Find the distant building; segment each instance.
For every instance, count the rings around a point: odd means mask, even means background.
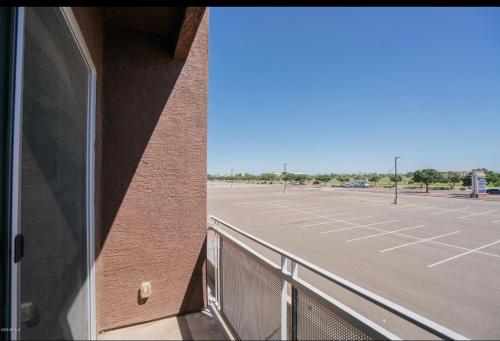
[[[443,172],[440,172],[442,176],[448,176],[454,173],[457,173],[460,177],[466,176],[470,174],[470,171],[447,171]]]

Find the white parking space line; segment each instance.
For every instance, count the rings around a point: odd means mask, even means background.
[[[333,230],[331,230],[320,232],[321,234],[325,234],[327,233],[344,231],[349,230],[366,227],[370,227],[372,226],[384,224],[389,223],[396,222],[399,220],[391,220],[387,221],[379,222],[368,224],[362,225],[362,224],[352,227],[345,228]],[[387,232],[389,231],[384,231]]]
[[[336,219],[329,219],[329,221],[319,223],[315,223],[304,225],[298,226],[296,226],[301,228],[306,227],[328,224],[338,222],[348,222],[348,220]],[[333,216],[337,216],[347,214],[351,212],[345,212],[343,213],[339,213],[334,215],[330,215],[329,217]],[[316,219],[319,218],[321,217],[317,217]],[[353,222],[352,224],[354,224]]]
[[[322,219],[324,219],[325,218],[317,217],[303,217],[301,218],[296,218],[288,220],[283,221],[282,223],[287,223],[299,221],[304,220]]]
[[[435,240],[431,240],[428,242],[450,247],[463,250],[471,251],[471,249],[452,244],[442,242]],[[500,259],[500,255],[486,252],[481,251],[477,250],[472,250],[473,252],[481,254],[490,256],[495,257]],[[409,236],[407,237],[411,237],[413,236]],[[417,238],[420,239],[422,238]]]
[[[242,205],[257,204],[263,203],[263,201],[261,200],[256,200],[258,201],[254,201],[240,202],[234,204],[236,205]]]
[[[469,217],[481,215],[497,211],[499,210],[492,210],[490,211],[489,211],[477,213],[472,214],[459,217],[457,218],[460,219],[461,219]]]
[[[338,222],[342,223],[343,221],[339,219],[334,219],[329,217],[325,215],[321,215],[300,209],[290,208],[286,206],[272,203],[273,202],[264,202],[271,206],[277,207],[286,208],[292,211],[300,212],[316,216],[322,217],[333,222]],[[364,225],[346,221],[345,223],[355,226],[355,228],[359,227],[363,227],[374,230],[382,232],[390,232],[390,231],[379,229],[371,226],[387,223],[392,221],[380,222],[369,224]],[[464,250],[471,250],[466,248],[450,244],[442,243],[441,242],[432,240],[431,243],[435,243]],[[474,251],[474,252],[496,257],[500,259],[500,256],[495,254],[488,253],[480,251]],[[400,233],[395,233],[395,235],[399,235],[415,239],[423,239],[420,238]],[[342,230],[351,229],[351,228],[347,228]],[[278,227],[283,229],[283,226]],[[329,231],[324,231],[327,233]],[[334,232],[335,230],[330,231]]]
[[[404,204],[402,205],[395,205],[390,207],[391,209],[398,208],[405,208],[409,207],[418,206],[418,204]]]
[[[258,212],[267,211],[282,211],[285,209],[279,208],[275,208],[263,207],[260,207],[256,208],[250,208],[253,210]]]
[[[238,202],[234,203],[234,205],[246,206],[259,205],[267,205],[265,200],[260,200],[256,201],[240,202]]]
[[[435,240],[429,240],[428,242],[450,247],[462,250],[471,251],[481,254],[490,256],[495,257],[500,259],[500,255],[481,251],[477,250],[472,250],[468,248],[452,244],[442,242]],[[398,232],[393,234],[396,235],[413,239],[419,240],[423,240],[424,238],[417,237],[410,235]],[[372,226],[365,226],[365,228],[370,229],[381,232],[392,232],[390,231],[381,229],[373,227],[372,228],[373,224]],[[353,228],[349,228],[347,229],[351,229]]]
[[[335,208],[337,209],[322,209],[318,211],[312,211],[312,213],[316,213],[331,212],[340,210],[340,208]]]
[[[352,239],[345,241],[348,242],[357,241],[380,236],[384,235],[393,234],[398,232],[403,231],[414,229],[423,227],[426,225],[416,225],[418,226],[414,226],[400,229],[387,232],[380,233],[357,238]]]
[[[451,212],[453,212],[466,209],[470,208],[470,206],[466,206],[468,207],[457,208],[455,209],[451,209],[443,211],[432,213],[436,215],[438,214],[441,214]]]
[[[300,215],[304,215],[313,213],[330,212],[337,211],[341,209],[331,209],[329,210],[318,211],[304,212],[299,212],[283,214],[278,215],[274,216],[271,216],[271,218],[285,217],[289,216]]]
[[[233,204],[242,206],[249,205],[266,205],[271,202],[270,201],[264,200],[256,200],[252,201],[247,201],[237,202]],[[283,204],[285,204],[292,201],[289,200],[280,200],[279,202]]]
[[[346,219],[336,219],[335,221],[331,221],[319,223],[310,224],[301,226],[297,226],[300,227],[306,227],[318,225],[327,224],[337,222],[344,222],[348,223],[355,220],[358,220],[371,218],[374,216],[364,216],[362,217],[357,217]],[[348,213],[350,212],[345,212]]]
[[[262,199],[255,201],[250,201],[242,203],[233,203],[242,207],[254,208],[266,206],[269,208],[283,208],[283,214],[279,213],[269,213],[269,216],[273,214],[286,216],[303,214],[304,215],[320,217],[330,221],[325,224],[342,223],[342,219],[334,219],[325,214],[318,214],[320,211],[315,212],[297,208],[289,207],[289,205],[295,205],[297,202],[293,200],[266,200],[265,196],[254,199]],[[481,202],[481,205],[477,204],[472,207],[477,211],[483,209],[491,209],[491,211],[483,212],[479,212],[480,215],[489,216],[491,220],[496,219],[492,223],[500,223],[499,207],[498,203]],[[429,243],[446,246],[457,249],[464,253],[476,253],[495,257],[499,261],[500,255],[483,251],[483,248],[488,246],[472,249],[442,242],[435,240],[425,240]],[[377,222],[365,225],[353,222],[344,222],[352,226],[340,230],[347,230],[359,228],[365,228],[384,233],[394,232],[370,226],[382,224],[387,224],[398,220],[390,220],[392,221]],[[450,210],[442,209],[437,212],[433,212],[430,214],[443,214],[450,212],[461,211],[464,218],[471,216],[478,215],[474,210],[465,210],[470,207],[464,207],[457,209],[449,206]],[[391,205],[387,204],[387,207],[392,209],[401,208],[406,209],[411,207],[416,208],[428,206],[429,202],[417,202],[400,205]],[[402,233],[393,233],[396,235],[413,239],[419,241],[425,239]],[[358,200],[351,201],[359,205],[372,206],[377,205],[377,202],[365,202],[363,203]],[[333,206],[350,198],[343,196],[339,201],[334,200],[331,202]],[[344,192],[343,194],[353,195],[357,193],[348,193]],[[329,233],[337,230],[323,231]],[[265,228],[273,228],[273,226],[266,226]],[[276,226],[276,228],[283,228],[283,226]],[[436,202],[442,199],[435,199]],[[333,209],[334,212],[340,209]],[[295,226],[287,226],[292,228]],[[497,212],[495,214],[488,214]],[[321,212],[327,212],[327,210]]]
[[[354,200],[358,200],[362,202],[379,203],[387,203],[387,200],[383,199],[376,200],[374,199],[368,199],[364,198],[360,199],[355,198]]]
[[[382,253],[405,247],[408,246],[425,242],[440,238],[446,236],[452,235],[460,232],[461,231],[457,231],[453,232],[430,238],[424,239],[418,241],[405,244],[378,251]]]
[[[288,216],[303,215],[307,213],[300,212],[296,212],[294,213],[286,214],[282,214],[274,216],[271,216],[271,218],[286,217]]]
[[[338,221],[335,219],[330,218],[330,217],[335,215],[339,215],[341,214],[336,214],[328,216],[329,215],[322,215],[318,214],[308,211],[301,209],[291,208],[291,207],[275,204],[268,202],[268,206],[269,205],[276,207],[286,208],[290,210],[298,212],[302,212],[306,214],[313,215],[317,217],[321,217],[327,219],[331,221]],[[357,225],[354,223],[349,223],[355,225]]]
[[[411,212],[422,210],[433,209],[438,209],[442,208],[449,207],[448,205],[442,205],[438,206],[430,206],[422,207],[415,209],[411,209],[407,211]]]
[[[301,228],[313,226],[329,224],[333,224],[338,222],[342,222],[344,220],[338,219],[332,219],[332,220],[325,222],[310,224],[298,226],[295,227]]]
[[[482,249],[496,244],[499,243],[500,243],[500,240],[498,240],[494,242],[468,251],[460,254],[437,262],[432,264],[428,265],[428,268],[434,267],[435,266],[449,261],[466,255],[471,253]]]
[[[345,211],[343,212],[336,213],[334,214],[330,214],[323,217],[321,218],[325,218],[327,219],[331,217],[335,217],[335,216],[347,214],[352,212],[350,211]]]
[[[343,220],[345,222],[347,222],[355,220],[359,220],[364,219],[373,218],[373,216],[364,216],[360,217],[356,217]]]

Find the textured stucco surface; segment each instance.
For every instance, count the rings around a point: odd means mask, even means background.
[[[98,102],[96,139],[96,320],[98,332],[202,309],[206,304],[205,267],[206,204],[206,153],[208,62],[208,10],[204,15],[186,61],[174,61],[163,36],[102,22],[102,17],[85,9],[75,9],[75,13],[90,50],[97,59],[102,58],[102,88],[98,88]],[[151,281],[153,294],[145,303],[138,299],[139,284],[144,281]],[[101,20],[102,33],[85,25],[96,25],[96,20]]]

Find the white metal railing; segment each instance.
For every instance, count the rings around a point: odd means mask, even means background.
[[[245,316],[246,304],[266,304],[267,308],[260,312],[251,311],[255,316],[268,313],[273,309],[268,300],[279,303],[279,319],[276,323],[280,333],[272,336],[245,334],[243,338],[276,338],[281,340],[311,338],[340,338],[401,339],[388,330],[348,307],[299,277],[298,272],[300,266],[388,311],[439,338],[457,340],[467,340],[466,337],[334,274],[252,235],[212,215],[209,220],[209,229],[215,232],[215,238],[207,243],[211,250],[210,260],[214,264],[215,304],[225,318],[225,306],[241,310],[241,316],[233,317],[235,323],[229,318],[229,324],[238,324],[244,326],[253,322]],[[233,236],[235,232],[281,256],[281,265],[276,264]],[[269,278],[269,283],[259,284],[257,291],[252,292],[256,296],[265,289],[267,298],[252,297],[250,301],[244,297],[254,277],[273,276],[281,282],[281,287],[276,288],[276,282]],[[287,292],[287,285],[291,285],[291,315],[288,311]],[[251,268],[244,275],[234,276],[234,272],[245,272],[237,267]],[[224,283],[231,286],[229,294],[224,291]],[[305,311],[301,310],[303,300],[308,302]],[[230,271],[231,276],[224,276],[224,271]],[[228,283],[226,277],[230,277],[234,283]],[[277,301],[273,295],[279,295]],[[238,333],[234,325],[233,332]],[[290,272],[287,268],[290,261]],[[229,268],[224,270],[224,264]],[[226,250],[231,250],[232,254]]]

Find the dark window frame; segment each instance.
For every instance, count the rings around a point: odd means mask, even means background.
[[[1,222],[0,239],[0,260],[1,264],[0,275],[1,336],[1,340],[10,340],[11,332],[9,328],[11,328],[11,307],[10,303],[11,297],[11,276],[12,248],[11,241],[12,237],[10,207],[11,207],[11,187],[12,153],[13,93],[13,67],[15,55],[14,52],[16,8],[12,7],[4,7],[0,9],[0,85],[0,160],[1,158],[0,177],[2,180],[0,183],[0,215]]]

